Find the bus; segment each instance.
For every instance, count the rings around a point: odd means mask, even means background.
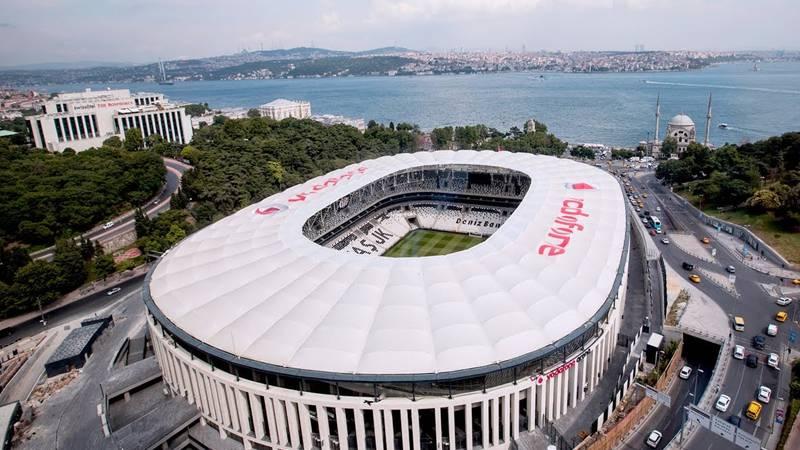
[[[661,233],[662,229],[662,225],[658,217],[654,216],[650,215],[652,216],[649,216],[649,220],[653,228],[655,229],[657,233]]]

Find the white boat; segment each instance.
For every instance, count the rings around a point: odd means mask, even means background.
[[[717,126],[721,129],[727,129],[729,127],[727,123],[721,123]]]

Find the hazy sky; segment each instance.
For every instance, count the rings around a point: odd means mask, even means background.
[[[637,43],[648,49],[755,50],[800,48],[800,0],[137,0],[0,0],[0,66],[47,62],[92,61],[127,62],[151,62],[156,60],[219,55],[248,50],[309,46],[353,50],[395,45],[421,50],[474,49],[508,49],[518,51],[525,45],[528,50],[632,50]]]

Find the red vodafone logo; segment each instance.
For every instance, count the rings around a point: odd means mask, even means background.
[[[591,190],[596,189],[591,185],[587,183],[581,182],[580,183],[576,183],[571,185],[571,188],[577,190]]]
[[[255,214],[260,215],[267,216],[272,215],[278,213],[287,209],[287,206],[279,204],[274,204],[261,207],[255,209]]]

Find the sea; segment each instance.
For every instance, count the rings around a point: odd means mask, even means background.
[[[656,100],[660,95],[661,109],[660,132],[662,140],[669,119],[680,112],[688,115],[696,122],[698,141],[704,138],[708,97],[713,96],[710,141],[715,144],[752,142],[789,131],[800,131],[800,62],[759,63],[757,71],[751,63],[730,63],[713,65],[703,69],[682,72],[618,73],[588,73],[519,72],[488,74],[385,77],[363,77],[177,82],[172,86],[152,83],[49,85],[31,87],[40,91],[65,92],[86,89],[127,88],[133,91],[161,92],[174,101],[209,104],[212,108],[242,107],[251,108],[278,98],[309,100],[314,114],[331,114],[386,123],[410,122],[425,130],[451,125],[484,124],[504,131],[513,126],[521,127],[529,117],[545,123],[551,132],[571,143],[593,143],[619,147],[635,147],[639,142],[653,138]],[[728,129],[719,129],[719,123],[727,123]]]

